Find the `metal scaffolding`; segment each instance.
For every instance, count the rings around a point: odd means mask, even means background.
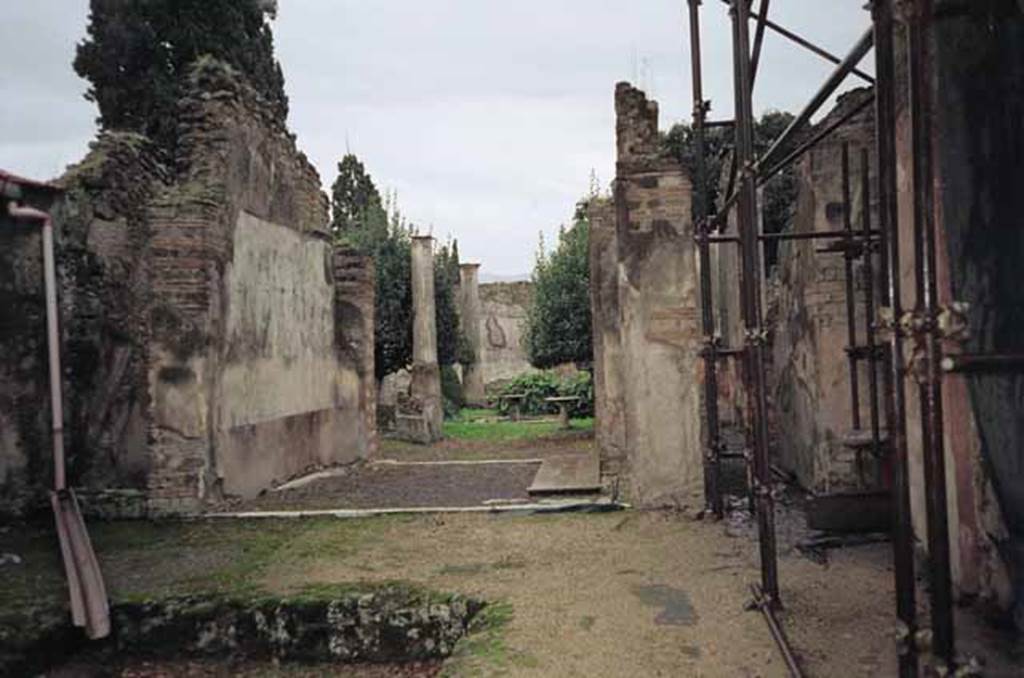
[[[929,634],[934,669],[951,674],[956,669],[943,444],[942,379],[944,372],[1020,370],[1021,356],[979,355],[943,356],[937,291],[930,97],[928,43],[934,15],[931,0],[870,0],[871,27],[842,59],[769,20],[769,0],[762,0],[756,13],[750,0],[725,0],[732,20],[735,120],[712,124],[732,126],[735,141],[729,189],[717,213],[708,200],[705,154],[710,104],[703,95],[700,16],[701,0],[688,0],[693,94],[695,237],[699,256],[706,426],[705,482],[708,514],[724,515],[720,465],[725,455],[718,409],[718,361],[735,357],[743,361],[748,413],[748,472],[758,528],[761,582],[752,586],[755,608],[763,612],[793,676],[802,674],[774,612],[780,608],[773,496],[771,490],[765,362],[767,336],[761,299],[763,243],[770,241],[823,238],[834,241],[819,251],[841,253],[845,259],[844,274],[853,429],[862,428],[858,365],[867,362],[870,450],[889,464],[897,616],[900,621],[898,650],[899,676],[919,676],[919,655]],[[869,178],[870,151],[860,152],[861,228],[854,230],[850,192],[851,174],[849,146],[842,146],[843,230],[802,233],[761,234],[757,222],[757,189],[873,103],[875,114],[875,183]],[[760,158],[754,155],[752,93],[767,28],[837,65],[833,72],[791,124]],[[930,634],[918,627],[907,457],[905,382],[908,371],[904,341],[911,340],[922,359],[914,371],[919,391],[928,532],[930,595]],[[912,134],[915,309],[904,314],[900,275],[901,259],[897,202],[896,87],[906,88]],[[744,346],[723,348],[717,330],[711,269],[711,245],[739,246]],[[813,117],[851,74],[874,85],[873,94],[805,139]],[[868,282],[863,297],[866,322],[863,345],[858,343],[854,262],[859,257]],[[908,81],[897,81],[894,32],[898,21],[905,26]],[[875,63],[874,78],[856,69],[873,47]],[[725,233],[728,214],[736,208],[737,235]],[[878,197],[877,230],[872,229],[871,195]],[[876,296],[872,255],[880,259]],[[757,22],[751,48],[750,22]]]

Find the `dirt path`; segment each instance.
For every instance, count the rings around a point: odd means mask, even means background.
[[[250,501],[227,503],[221,508],[236,511],[371,508],[451,507],[480,506],[490,500],[530,500],[527,490],[537,471],[538,463],[475,464],[409,465],[368,464],[335,471],[336,475],[319,479],[294,489],[270,492]]]
[[[360,580],[409,580],[426,586],[478,595],[510,605],[511,622],[493,642],[481,643],[479,650],[448,663],[449,675],[582,676],[785,676],[785,671],[761,617],[743,609],[747,599],[745,583],[757,575],[748,557],[746,540],[726,538],[721,525],[706,525],[672,514],[619,512],[615,514],[514,517],[449,515],[386,521],[374,530],[373,540],[307,560],[302,569],[270,566],[262,581],[268,588],[285,590],[302,585]],[[306,539],[331,539],[320,530],[302,536],[290,547],[302,551],[316,547]]]

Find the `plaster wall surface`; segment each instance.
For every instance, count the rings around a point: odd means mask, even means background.
[[[480,317],[481,371],[485,386],[511,379],[522,374],[537,371],[529,363],[522,342],[532,291],[532,283],[524,281],[487,283],[479,286],[481,309]]]
[[[323,239],[265,221],[241,211],[234,233],[234,256],[226,271],[226,309],[223,363],[216,400],[218,404],[217,461],[226,494],[253,495],[273,480],[288,478],[309,467],[351,462],[367,455],[357,436],[345,435],[359,430],[360,374],[340,362],[335,347],[335,294],[330,244]]]
[[[698,311],[697,271],[691,207],[691,181],[681,166],[661,154],[657,104],[625,82],[616,86],[615,98],[618,159],[614,194],[617,274],[623,411],[630,494],[633,501],[645,506],[671,505],[696,507],[703,505],[703,429],[701,421],[701,376],[698,357],[700,337]]]

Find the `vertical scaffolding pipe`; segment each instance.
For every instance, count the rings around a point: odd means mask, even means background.
[[[878,377],[878,359],[875,326],[876,307],[875,302],[873,251],[871,235],[871,195],[869,153],[866,147],[861,149],[860,160],[861,199],[863,244],[863,277],[865,285],[864,296],[864,303],[866,331],[867,367],[869,390],[869,422],[872,444],[872,452],[876,460],[881,459],[881,446]]]
[[[857,431],[861,428],[858,369],[856,319],[856,306],[853,262],[855,255],[853,248],[852,205],[850,183],[850,170],[849,143],[844,141],[841,147],[841,175],[845,245],[843,250],[844,264],[844,277],[848,343],[847,353],[849,370],[851,395],[852,428]]]
[[[718,343],[715,334],[713,290],[711,277],[710,248],[709,238],[711,225],[707,195],[707,171],[705,155],[705,118],[707,109],[703,96],[699,9],[702,0],[689,0],[689,14],[693,100],[693,121],[695,153],[694,176],[694,209],[697,221],[696,229],[700,272],[701,313],[704,348],[704,394],[707,431],[707,445],[704,463],[705,506],[718,518],[724,516],[724,504],[721,491],[721,442],[718,406],[717,355]]]
[[[893,522],[892,535],[897,612],[900,623],[899,674],[901,678],[915,678],[918,674],[918,656],[914,641],[917,629],[916,598],[913,533],[911,520],[906,432],[906,406],[903,386],[904,356],[899,320],[902,315],[898,210],[897,197],[897,172],[895,114],[895,61],[893,0],[873,0],[871,7],[875,40],[876,76],[876,136],[878,164],[879,228],[883,234],[880,243],[883,266],[882,304],[888,304],[891,310],[892,325],[889,337],[888,368],[883,372],[887,426],[891,445]]]
[[[733,0],[731,12],[734,25],[734,69],[736,80],[736,154],[739,171],[740,191],[737,211],[742,267],[741,291],[749,371],[748,378],[748,401],[750,405],[753,433],[753,455],[762,582],[762,589],[772,607],[779,606],[773,498],[771,492],[768,453],[767,404],[765,383],[764,356],[766,336],[761,316],[760,289],[762,284],[759,264],[760,244],[757,223],[757,194],[753,142],[753,112],[750,85],[749,0]]]
[[[932,0],[914,0],[908,19],[909,84],[913,166],[913,196],[916,298],[915,311],[915,343],[924,363],[918,374],[921,416],[930,572],[930,591],[933,655],[951,671],[954,666],[954,638],[945,463],[944,457],[941,361],[942,357],[941,336],[937,321],[938,313],[936,257],[936,239],[932,142],[933,135],[929,41],[931,37]]]

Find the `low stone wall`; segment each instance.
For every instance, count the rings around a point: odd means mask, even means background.
[[[79,651],[116,653],[117,657],[178,658],[186,657],[263,659],[269,661],[341,664],[361,662],[398,663],[448,658],[484,604],[473,598],[433,595],[395,584],[363,589],[353,588],[349,593],[282,597],[269,596],[248,598],[200,595],[113,605],[111,610],[112,634],[108,640],[87,645],[80,631],[74,630],[65,612],[23,620],[19,629],[7,628],[0,619],[0,635],[5,641],[0,651],[0,675],[30,675],[47,670]]]

